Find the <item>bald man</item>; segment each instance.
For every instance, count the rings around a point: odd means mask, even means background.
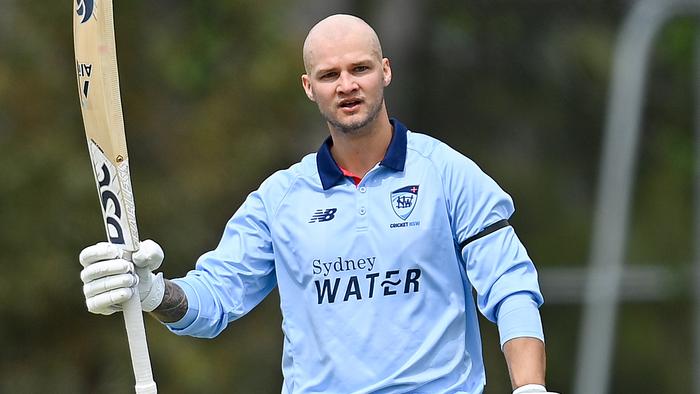
[[[538,309],[543,301],[535,268],[508,221],[514,210],[511,198],[470,160],[436,139],[408,130],[400,121],[388,117],[383,91],[391,83],[392,71],[374,30],[357,16],[333,15],[319,22],[310,31],[303,45],[304,73],[301,78],[303,89],[325,120],[330,134],[317,152],[266,179],[231,217],[216,248],[200,256],[194,269],[183,278],[169,280],[152,273],[163,262],[163,250],[153,241],[144,241],[131,262],[124,260],[117,246],[102,243],[88,247],[80,255],[86,303],[92,313],[111,314],[138,289],[143,307],[176,334],[212,338],[256,306],[276,286],[279,290],[285,339],[282,366],[284,378],[283,393],[481,393],[486,385],[476,309],[497,325],[515,394],[544,393],[545,363],[544,339]]]

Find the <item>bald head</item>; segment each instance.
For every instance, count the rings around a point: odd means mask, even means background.
[[[355,16],[344,14],[336,14],[328,17],[320,21],[310,30],[304,42],[303,51],[303,59],[306,72],[310,73],[317,60],[317,56],[323,47],[337,43],[350,39],[360,40],[369,52],[379,60],[383,57],[380,43],[376,32],[363,20]]]

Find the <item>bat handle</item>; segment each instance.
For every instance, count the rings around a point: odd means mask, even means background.
[[[157,388],[153,378],[145,332],[143,317],[138,291],[127,301],[123,305],[123,313],[127,334],[133,369],[136,380],[135,389],[136,394],[157,394]]]

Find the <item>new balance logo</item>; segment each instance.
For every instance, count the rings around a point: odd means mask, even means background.
[[[308,223],[324,222],[332,220],[335,216],[336,211],[337,213],[337,208],[330,208],[326,209],[319,209],[315,211]]]

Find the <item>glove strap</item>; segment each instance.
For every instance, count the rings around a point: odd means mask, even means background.
[[[150,275],[153,275],[152,280],[152,284],[148,293],[142,296],[141,303],[142,310],[145,312],[150,312],[157,308],[161,304],[164,297],[165,285],[162,272],[155,275],[151,273]]]

